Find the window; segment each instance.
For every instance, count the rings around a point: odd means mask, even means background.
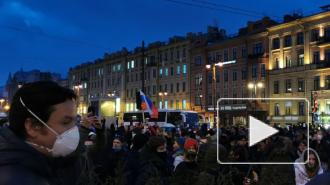
[[[177,75],[180,75],[180,70],[181,72],[180,67],[180,66],[177,66]]]
[[[186,56],[186,48],[183,48],[182,54],[183,56],[181,57],[185,58]]]
[[[279,94],[279,81],[274,81],[274,90],[273,94]]]
[[[133,59],[131,62],[131,68],[134,69],[135,65],[135,61]]]
[[[173,48],[171,48],[170,51],[170,60],[173,60],[174,59]]]
[[[198,95],[196,95],[195,98],[195,104],[196,106],[200,106],[201,104],[201,97]]]
[[[173,93],[173,84],[170,84],[170,92]]]
[[[176,100],[176,109],[180,109],[180,101],[178,100]]]
[[[261,77],[265,78],[266,76],[266,65],[265,64],[261,64]]]
[[[314,90],[319,90],[320,88],[320,76],[315,76],[314,79]]]
[[[202,74],[199,74],[195,75],[195,87],[198,88],[202,85],[202,81],[203,77]]]
[[[165,68],[165,76],[168,76],[168,68]]]
[[[171,76],[175,75],[174,74],[174,68],[172,67],[171,66],[170,71]]]
[[[164,103],[164,108],[167,109],[168,109],[168,100],[165,100]]]
[[[168,59],[168,55],[167,50],[164,54],[164,58],[166,62]]]
[[[216,59],[217,61],[221,61],[222,60],[222,56],[221,52],[217,52],[216,55]]]
[[[162,109],[162,101],[160,101],[159,104],[159,109]]]
[[[287,115],[291,115],[291,111],[292,103],[293,102],[289,101],[285,103],[285,114]]]
[[[159,85],[159,91],[162,92],[163,91],[162,86],[163,85]]]
[[[237,48],[233,48],[232,51],[233,60],[236,60],[237,58]]]
[[[284,37],[284,47],[290,47],[292,44],[292,40],[291,35],[288,35]]]
[[[325,85],[326,89],[328,89],[329,91],[330,87],[330,75],[328,75],[326,76]]]
[[[305,114],[305,102],[299,102],[298,105],[299,116],[304,116]]]
[[[297,32],[297,45],[301,45],[304,44],[304,36],[303,32],[299,32],[298,34]]]
[[[280,114],[280,105],[277,103],[276,102],[274,109],[274,114],[275,116],[279,116]]]
[[[275,69],[279,69],[279,62],[278,58],[275,58]]]
[[[156,69],[153,69],[153,78],[156,78]]]
[[[224,61],[228,61],[228,50],[224,50]]]
[[[290,56],[286,56],[285,58],[286,64],[286,68],[292,67],[292,61]]]
[[[159,68],[159,76],[162,77],[163,71],[162,67],[160,70]]]
[[[233,70],[233,81],[236,81],[237,79],[237,71],[235,70]]]
[[[216,74],[216,83],[219,83],[220,81],[220,72],[217,71]]]
[[[186,104],[186,100],[182,100],[182,108],[184,111],[187,107]]]
[[[165,84],[164,87],[164,91],[167,92],[167,84]]]
[[[224,81],[227,82],[228,82],[228,70],[224,70]]]
[[[313,63],[316,64],[320,62],[320,52],[318,51],[314,51],[313,54]]]
[[[242,58],[245,58],[247,55],[246,47],[242,47]]]
[[[157,86],[153,85],[153,95],[157,94],[156,93],[156,87]]]
[[[275,49],[279,49],[280,47],[280,39],[279,38],[275,38],[271,41],[273,41],[272,44],[272,49],[274,50]]]
[[[300,53],[299,55],[298,53],[298,66],[300,66],[304,65],[304,53]]]
[[[208,105],[213,105],[213,99],[211,95],[208,95]]]
[[[247,70],[246,69],[242,69],[241,73],[242,77],[242,80],[246,80],[247,78]]]
[[[315,29],[311,30],[311,42],[318,41],[319,39],[319,29]]]
[[[195,59],[195,65],[197,66],[201,66],[202,64],[202,57],[200,56],[196,56]]]
[[[176,93],[177,92],[179,92],[180,88],[180,83],[177,83]]]
[[[292,88],[291,79],[287,79],[286,82],[286,93],[291,93],[292,92]]]
[[[213,79],[212,74],[210,73],[208,73],[208,83],[211,84]]]
[[[183,64],[182,69],[182,73],[185,74],[187,73],[187,65],[185,64]]]
[[[180,52],[179,48],[177,48],[176,59],[179,59],[180,57]]]
[[[326,27],[325,29],[324,27],[324,39],[327,41],[329,41],[330,37],[330,27]]]
[[[325,50],[325,60],[326,62],[330,62],[330,49],[326,49],[328,50]]]
[[[298,92],[304,92],[305,90],[305,83],[304,79],[298,79]]]
[[[325,105],[326,103],[325,112],[326,114],[330,114],[330,100],[326,100],[326,101]]]
[[[127,69],[130,69],[130,62],[127,62]]]
[[[257,43],[253,45],[253,54],[255,55],[264,53],[263,52],[263,47],[262,43]]]
[[[182,84],[182,92],[185,92],[186,88],[186,83],[184,81]]]
[[[252,67],[252,78],[256,78],[257,76],[257,64],[253,64]]]

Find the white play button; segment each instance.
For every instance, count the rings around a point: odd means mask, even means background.
[[[269,126],[261,121],[251,116],[249,116],[249,147],[250,147],[263,140],[277,133],[278,131],[278,130],[274,128]]]

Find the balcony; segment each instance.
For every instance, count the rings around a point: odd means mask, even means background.
[[[310,70],[312,70],[326,68],[330,67],[330,62],[322,61],[324,62],[321,62],[313,64],[308,64],[300,66],[294,66],[285,68],[269,70],[269,74],[272,75],[274,75],[286,73],[300,72]]]
[[[330,46],[330,37],[322,37],[318,40],[320,41],[317,41],[317,45],[320,47],[325,47]]]
[[[252,59],[263,58],[264,54],[264,52],[260,52],[262,53],[249,54],[248,57],[248,59]]]

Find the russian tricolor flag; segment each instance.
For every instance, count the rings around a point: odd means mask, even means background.
[[[149,97],[147,97],[141,90],[139,91],[141,103],[141,109],[147,111],[149,114],[151,118],[153,118],[157,119],[158,117],[158,110],[156,106],[155,107]]]

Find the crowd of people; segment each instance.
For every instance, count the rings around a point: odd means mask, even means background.
[[[280,133],[264,140],[252,147],[248,147],[248,132],[246,128],[233,126],[216,129],[209,129],[205,123],[198,128],[162,128],[156,125],[139,124],[126,127],[111,123],[110,129],[105,126],[106,119],[99,119],[92,107],[88,109],[88,114],[76,119],[76,96],[72,90],[64,88],[52,82],[36,82],[30,84],[26,84],[18,90],[13,99],[9,115],[9,125],[0,129],[0,185],[14,185],[18,184],[37,185],[133,185],[244,185],[316,185],[322,185],[329,184],[330,155],[330,131],[323,129],[311,129],[308,134],[305,125],[298,125],[282,128],[278,127]],[[293,164],[263,165],[240,164],[230,165],[220,164],[217,162],[289,162]]]

